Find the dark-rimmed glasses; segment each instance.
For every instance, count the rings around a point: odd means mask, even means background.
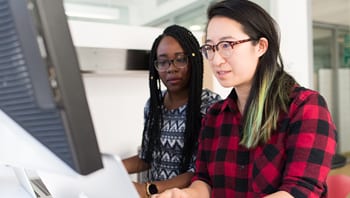
[[[204,45],[200,47],[200,50],[204,57],[209,60],[212,60],[215,54],[215,50],[216,51],[224,58],[227,58],[231,56],[232,52],[232,50],[234,47],[234,45],[240,44],[246,42],[254,40],[251,38],[242,40],[234,41],[221,41],[219,42],[215,45],[204,44]]]
[[[175,58],[171,60],[167,59],[164,59],[160,58],[154,61],[154,65],[158,72],[164,72],[168,70],[171,64],[172,64],[178,68],[183,68],[187,66],[188,62],[188,56],[184,54],[180,54],[175,57]]]

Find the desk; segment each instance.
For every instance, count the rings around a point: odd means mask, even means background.
[[[332,169],[338,168],[342,167],[346,165],[346,159],[347,161],[346,157],[340,154],[336,153],[333,158],[332,163]]]
[[[119,157],[118,156],[106,155],[102,156],[104,168],[97,171],[86,176],[79,175],[71,176],[54,173],[36,171],[50,192],[53,198],[113,198],[118,197],[137,198],[139,197],[137,192]],[[18,181],[14,172],[11,167],[0,165],[0,198],[31,198],[30,194],[23,189]]]
[[[0,197],[3,198],[30,198],[30,194],[25,191],[21,186],[18,180],[17,179],[15,174],[11,167],[9,167],[4,165],[0,165]]]

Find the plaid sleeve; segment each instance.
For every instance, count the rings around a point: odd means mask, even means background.
[[[204,149],[204,147],[205,147],[203,142],[205,138],[204,136],[203,138],[203,134],[207,134],[204,129],[202,129],[200,135],[198,142],[198,148],[195,165],[196,169],[195,174],[192,179],[192,182],[196,180],[200,180],[204,181],[209,184],[210,184],[210,178],[209,176],[206,162],[207,160],[206,152],[209,152]],[[202,123],[202,128],[204,128],[205,119],[204,117]]]
[[[302,198],[325,197],[322,193],[326,192],[326,178],[330,170],[332,159],[335,152],[336,144],[335,136],[336,130],[324,98],[316,92],[310,90],[306,91],[302,91],[291,103],[289,115],[290,119],[290,129],[286,143],[287,153],[287,162],[285,171],[283,177],[283,182],[279,190],[284,190],[290,193],[295,197]]]

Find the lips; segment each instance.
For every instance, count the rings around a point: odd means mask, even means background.
[[[222,77],[231,72],[229,71],[216,71],[216,73],[218,77]]]
[[[176,84],[180,82],[181,82],[181,78],[169,78],[168,80],[167,78],[167,83],[172,84]]]

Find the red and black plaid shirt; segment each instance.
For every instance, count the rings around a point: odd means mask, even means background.
[[[279,119],[277,130],[273,132],[270,141],[253,149],[248,149],[240,145],[242,126],[242,117],[238,110],[235,93],[233,90],[228,98],[214,105],[203,120],[202,132],[200,137],[196,165],[196,171],[193,181],[201,180],[212,186],[211,197],[216,198],[251,198],[262,197],[280,190],[286,191],[298,198],[313,198],[326,197],[326,177],[330,170],[332,158],[335,152],[336,145],[335,136],[336,130],[324,99],[317,92],[300,87],[296,87],[291,95],[291,101],[288,113],[281,113]]]

